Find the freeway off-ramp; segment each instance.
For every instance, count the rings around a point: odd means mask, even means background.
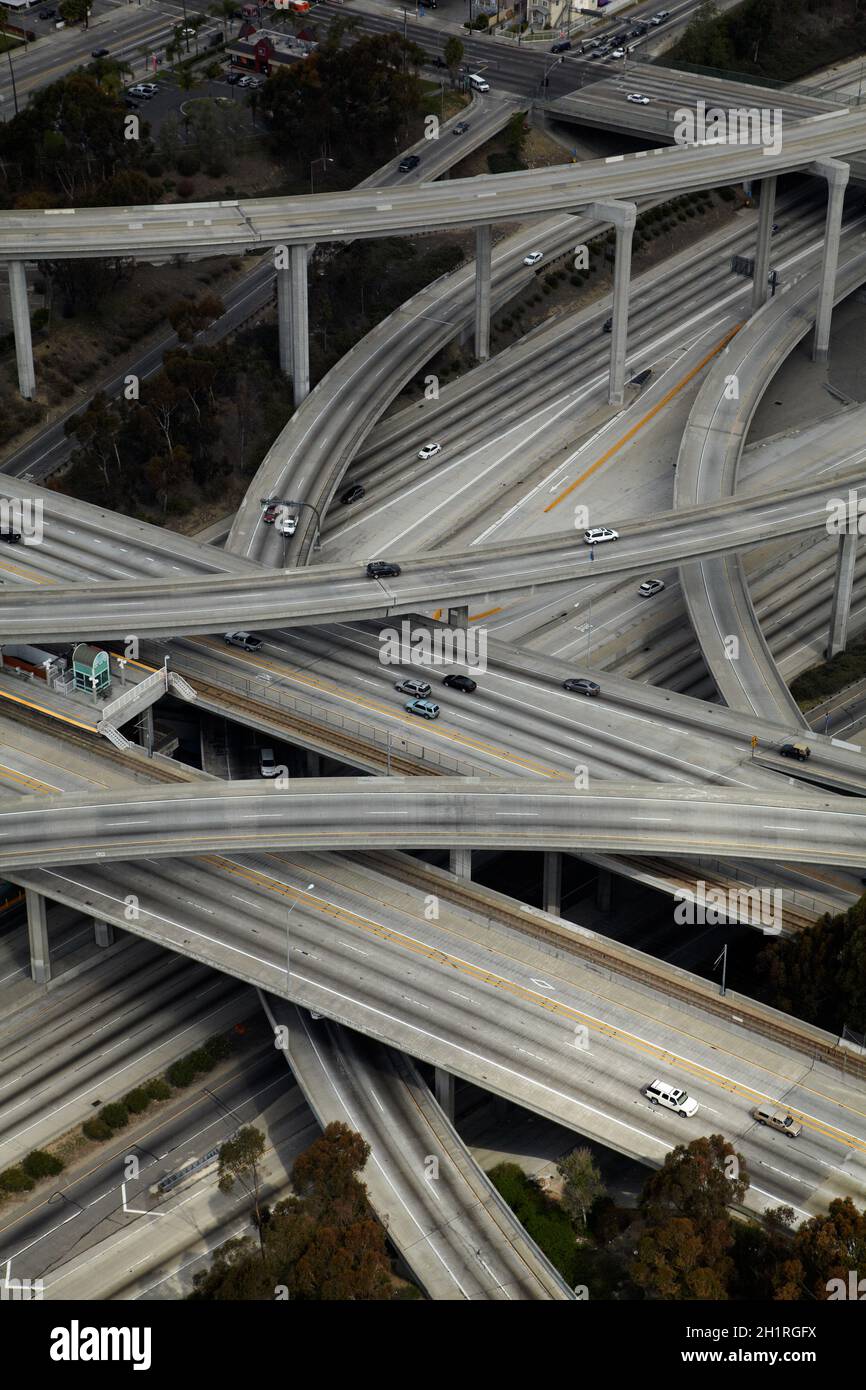
[[[68,795],[59,800],[28,796],[0,807],[0,868],[10,873],[27,867],[207,853],[216,851],[303,848],[435,847],[552,849],[732,856],[860,867],[866,854],[866,801],[808,791],[774,794],[730,789],[608,784],[582,790],[558,783],[529,787],[525,781],[457,779],[334,779],[286,779],[287,786],[262,787],[261,781],[135,790],[119,801],[116,794]]]

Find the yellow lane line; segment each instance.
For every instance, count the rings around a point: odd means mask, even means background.
[[[85,723],[63,715],[50,708],[44,707],[38,704],[0,689],[0,698],[35,710],[61,722],[72,725],[91,733],[95,733],[95,725]]]
[[[594,463],[550,503],[544,509],[545,514],[552,511],[567,497],[611,458],[665,407],[731,340],[743,325],[738,323],[676,384],[633,426]]]
[[[11,768],[4,764],[0,764],[0,774],[3,780],[11,779],[25,784],[37,791],[44,791],[49,794],[63,791],[60,787],[43,782],[15,769]]]

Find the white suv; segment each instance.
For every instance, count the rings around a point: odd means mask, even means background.
[[[584,532],[583,536],[584,544],[593,545],[619,539],[619,533],[612,528],[601,526],[592,528]]]
[[[657,1078],[643,1088],[643,1093],[649,1100],[651,1104],[660,1105],[673,1110],[683,1117],[692,1117],[698,1111],[698,1103],[688,1095],[686,1091],[665,1080]]]

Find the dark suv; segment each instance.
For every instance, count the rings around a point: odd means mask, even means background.
[[[571,49],[571,42],[568,40],[561,40],[553,44],[550,51],[553,53],[562,53]]]
[[[394,563],[385,561],[376,561],[367,563],[366,570],[367,577],[376,579],[397,577],[401,574],[401,570],[400,566]]]
[[[421,161],[419,156],[415,154],[410,154],[400,161],[398,168],[400,173],[407,173],[418,167]]]

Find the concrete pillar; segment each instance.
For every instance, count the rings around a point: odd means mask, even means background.
[[[145,749],[149,757],[153,755],[155,738],[153,706],[149,706],[139,715],[138,726],[141,746]]]
[[[100,947],[105,948],[112,946],[115,941],[115,930],[112,924],[98,919],[94,919],[95,939],[96,945]]]
[[[844,197],[849,174],[849,165],[833,159],[818,161],[810,166],[811,171],[825,178],[828,184],[828,194],[821,273],[812,356],[814,361],[822,363],[827,361],[828,355]]]
[[[305,750],[306,776],[318,779],[321,775],[321,761],[319,753],[314,750]]]
[[[18,374],[19,390],[22,397],[32,399],[35,394],[35,373],[33,357],[29,306],[24,262],[17,261],[9,263],[9,285]]]
[[[454,1100],[455,1092],[455,1078],[451,1073],[439,1067],[434,1068],[434,1088],[436,1101],[452,1123],[454,1122],[455,1106]]]
[[[294,404],[296,409],[310,392],[309,366],[308,287],[308,263],[309,247],[305,245],[292,245],[291,250],[291,352]]]
[[[828,645],[825,656],[829,659],[845,650],[847,643],[848,629],[855,568],[857,535],[855,530],[839,537],[834,589],[831,613]]]
[[[452,628],[468,629],[469,617],[469,609],[467,604],[461,606],[448,608],[448,626]]]
[[[543,896],[542,906],[544,911],[559,916],[561,911],[561,893],[562,859],[561,853],[557,851],[545,851],[543,857]]]
[[[449,862],[449,868],[452,874],[463,879],[472,880],[472,848],[452,847],[450,851]]]
[[[596,899],[596,905],[601,912],[608,912],[612,909],[613,889],[613,875],[610,870],[600,869],[598,873]]]
[[[276,269],[280,369],[287,376],[292,376],[292,306],[291,273],[289,267]]]
[[[766,301],[769,294],[768,276],[770,267],[770,258],[772,231],[775,212],[777,179],[774,175],[761,180],[760,203],[751,310],[754,314]]]
[[[632,242],[637,212],[635,204],[612,199],[608,202],[591,204],[587,215],[613,223],[616,233],[616,242],[609,384],[609,403],[615,405],[622,404],[624,395]]]
[[[35,983],[41,984],[51,980],[51,964],[47,925],[46,902],[44,896],[30,889],[25,889],[25,893],[31,968],[31,977]]]
[[[491,274],[491,229],[490,224],[476,228],[475,322],[475,350],[476,358],[479,362],[486,361],[489,357],[490,326]]]

